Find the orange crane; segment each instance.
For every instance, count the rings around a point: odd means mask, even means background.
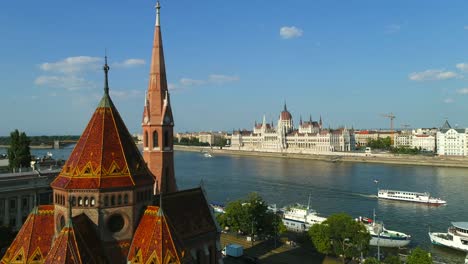
[[[391,138],[390,136],[391,142],[392,147],[394,143],[394,124],[393,120],[397,117],[392,113],[388,113],[390,114],[382,114],[383,117],[391,119],[390,120],[390,128]]]

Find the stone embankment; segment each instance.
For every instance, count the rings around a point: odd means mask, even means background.
[[[331,162],[348,162],[371,163],[406,165],[428,166],[443,167],[449,167],[468,168],[468,157],[443,157],[435,156],[392,154],[373,154],[342,152],[332,152],[328,154],[298,153],[274,152],[266,152],[243,150],[235,150],[227,148],[223,149],[206,147],[188,146],[175,145],[174,148],[177,151],[204,152],[208,151],[214,154],[245,156],[266,157],[285,158],[302,159],[317,160]]]

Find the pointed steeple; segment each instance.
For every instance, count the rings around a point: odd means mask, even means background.
[[[312,125],[313,120],[312,122],[312,117],[310,113],[309,117],[309,121]]]
[[[287,111],[286,99],[284,102],[284,111]]]
[[[302,115],[300,115],[300,121],[299,123],[302,127],[303,122],[302,119]]]
[[[104,92],[107,96],[109,94],[109,90],[108,77],[108,72],[110,68],[107,63],[107,56],[105,56],[105,66],[104,64],[103,68],[105,75],[105,77]]]
[[[319,124],[321,128],[322,126],[322,118],[320,114]]]
[[[266,119],[265,115],[263,115],[262,126],[262,127],[266,127]]]
[[[157,181],[158,185],[158,189],[160,193],[175,192],[177,188],[174,174],[173,153],[173,129],[174,123],[167,82],[161,30],[160,23],[160,11],[161,7],[159,1],[155,5],[156,11],[156,21],[155,26],[151,62],[149,83],[143,113],[143,120],[142,124],[143,136],[143,155],[149,169]]]

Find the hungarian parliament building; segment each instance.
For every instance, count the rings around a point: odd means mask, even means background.
[[[280,113],[278,122],[276,128],[273,123],[267,123],[264,115],[261,125],[255,122],[253,131],[242,130],[233,132],[231,140],[231,149],[254,151],[275,152],[302,153],[327,153],[339,151],[346,152],[354,150],[355,146],[355,139],[353,130],[345,128],[331,129],[324,129],[322,126],[322,118],[318,121],[313,121],[311,117],[306,121],[303,122],[301,117],[298,127],[294,127],[293,119],[285,104],[282,112]]]

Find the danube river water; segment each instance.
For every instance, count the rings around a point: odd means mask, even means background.
[[[431,245],[427,234],[429,230],[445,232],[452,221],[468,221],[468,206],[464,203],[468,201],[468,169],[419,166],[401,166],[395,165],[333,162],[307,160],[217,155],[212,158],[205,158],[201,153],[183,152],[175,152],[175,168],[177,183],[180,189],[190,188],[198,186],[202,180],[210,201],[224,203],[244,197],[251,192],[258,192],[269,203],[275,203],[280,207],[297,202],[306,204],[311,194],[311,207],[324,216],[339,212],[346,212],[354,217],[363,216],[371,217],[375,208],[378,220],[382,220],[388,229],[399,231],[409,234],[413,237],[411,247],[420,246],[432,252],[435,257],[449,263],[463,263],[464,253]],[[412,203],[378,200],[376,196],[377,188],[387,188],[422,192],[427,191],[436,197],[440,197],[449,203],[445,206],[436,207]],[[71,149],[51,150],[55,158],[67,158]],[[49,150],[32,150],[35,155],[43,155]],[[373,180],[379,180],[377,185]]]

